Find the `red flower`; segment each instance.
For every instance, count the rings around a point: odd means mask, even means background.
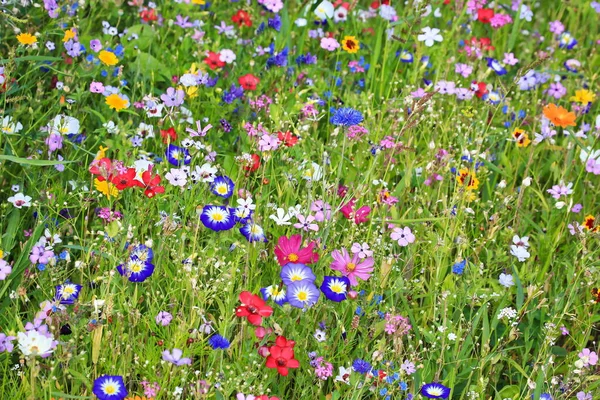
[[[296,235],[292,235],[289,239],[285,236],[281,236],[278,240],[278,243],[274,250],[276,256],[280,265],[283,266],[289,263],[294,263],[309,264],[318,262],[319,257],[318,253],[314,252],[315,242],[311,242],[307,247],[301,249],[302,241],[302,236],[298,234]]]
[[[340,210],[344,216],[348,219],[353,219],[356,224],[364,223],[369,220],[367,218],[371,211],[371,208],[368,206],[363,206],[354,212],[354,208],[356,201],[355,197],[346,204]]]
[[[474,90],[476,95],[478,98],[482,98],[484,95],[488,93],[487,86],[487,84],[483,82],[473,82],[471,86],[472,90]]]
[[[257,397],[255,397],[255,400],[281,400],[278,397],[274,396],[270,397],[267,395],[261,395]]]
[[[89,170],[93,175],[97,175],[97,179],[100,181],[104,181],[112,178],[113,171],[112,162],[110,159],[105,157],[101,159],[93,161],[90,166]]]
[[[225,66],[225,62],[222,61],[219,54],[211,51],[207,54],[209,55],[204,59],[204,62],[208,65],[211,70]]]
[[[484,24],[489,24],[491,19],[494,15],[494,10],[492,9],[480,8],[482,9],[478,9],[478,20]]]
[[[257,170],[260,166],[260,156],[257,154],[253,154],[251,155],[252,161],[252,163],[248,163],[242,168],[246,171],[253,172]]]
[[[157,21],[158,19],[154,9],[149,9],[145,8],[147,9],[142,10],[139,15],[143,21],[147,23],[153,21]]]
[[[164,193],[165,190],[164,187],[159,185],[161,181],[161,177],[157,174],[153,177],[151,176],[152,172],[151,166],[149,169],[142,174],[142,179],[144,184],[146,188],[144,194],[149,198],[151,198],[158,194]]]
[[[294,357],[293,347],[296,343],[293,341],[289,341],[283,336],[277,337],[275,345],[271,346],[269,349],[270,354],[266,361],[266,368],[277,368],[278,373],[283,376],[287,376],[289,372],[288,368],[299,368],[299,362]]]
[[[246,74],[246,75],[239,77],[238,82],[243,88],[245,90],[256,90],[256,86],[260,83],[260,79],[252,74]]]
[[[123,190],[130,187],[137,186],[141,187],[143,186],[136,178],[136,170],[133,168],[128,168],[126,172],[120,174],[112,178],[111,182],[115,185],[118,190]]]
[[[244,25],[250,27],[252,26],[252,22],[250,16],[246,11],[240,10],[236,13],[236,14],[232,16],[231,20],[235,23],[240,27]]]
[[[238,296],[242,304],[236,309],[236,316],[241,317],[247,317],[249,323],[256,326],[260,326],[262,322],[262,317],[268,317],[273,313],[273,309],[265,304],[265,302],[262,298],[247,291],[244,291]]]
[[[293,134],[289,131],[284,132],[286,133],[280,131],[279,133],[278,131],[278,137],[281,142],[286,146],[289,147],[293,147],[298,141],[298,137]]]
[[[163,143],[167,144],[167,143],[176,141],[177,139],[177,135],[175,129],[172,127],[168,128],[170,129],[164,130],[160,130],[161,136],[163,139]]]

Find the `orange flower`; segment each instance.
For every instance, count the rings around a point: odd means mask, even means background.
[[[137,396],[137,395],[132,397],[128,397],[124,400],[153,400],[153,398],[149,398],[141,396]]]
[[[548,104],[543,110],[544,115],[551,121],[554,125],[559,126],[564,128],[568,126],[576,126],[575,121],[576,117],[575,113],[571,112],[560,106],[556,106],[555,104]]]

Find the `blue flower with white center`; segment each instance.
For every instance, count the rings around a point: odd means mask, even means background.
[[[128,277],[129,281],[134,282],[143,282],[154,273],[155,266],[149,262],[140,260],[137,256],[133,256],[124,264],[117,266],[118,272],[123,276]]]
[[[308,282],[312,284],[315,281],[316,277],[310,267],[300,263],[287,263],[282,269],[280,273],[282,280],[285,285],[290,285],[295,283],[304,282]]]
[[[291,306],[302,309],[310,307],[315,304],[318,300],[320,296],[320,292],[317,288],[313,283],[308,281],[302,282],[296,282],[288,285],[287,290],[287,297],[289,302]]]
[[[483,100],[488,102],[493,105],[497,105],[501,102],[502,98],[499,93],[494,91],[490,91],[482,97]]]
[[[413,54],[405,50],[402,50],[399,54],[399,55],[401,62],[406,63],[412,63],[414,60]]]
[[[200,218],[203,224],[208,228],[214,231],[220,231],[232,229],[235,224],[235,221],[230,209],[224,206],[208,205],[203,208]]]
[[[229,198],[233,193],[235,185],[229,177],[225,176],[217,176],[211,184],[210,189],[212,193],[218,196],[225,198]]]
[[[126,388],[122,377],[120,376],[103,375],[95,380],[93,386],[92,392],[101,400],[121,400],[125,399],[128,393]]]
[[[340,108],[334,111],[333,115],[330,119],[330,122],[335,125],[339,125],[343,126],[348,127],[360,124],[364,120],[363,116],[360,111],[348,107]]]
[[[504,75],[508,72],[507,71],[500,63],[500,62],[492,58],[487,58],[487,66],[493,69],[497,74],[498,75]]]
[[[569,32],[563,32],[559,37],[559,47],[561,48],[565,48],[569,50],[576,46],[578,42]]]
[[[165,155],[169,163],[175,166],[188,165],[191,161],[191,156],[186,148],[176,146],[170,143],[165,153]]]
[[[55,299],[56,300],[60,301],[60,304],[73,304],[78,297],[82,286],[77,284],[69,283],[64,283],[66,284],[56,286],[56,290]]]
[[[348,288],[350,287],[350,282],[347,277],[325,276],[323,280],[322,284],[320,288],[323,293],[327,299],[336,302],[340,302],[346,299],[347,297]]]
[[[239,230],[250,243],[261,241],[266,243],[268,241],[265,235],[262,227],[257,224],[253,222],[249,222],[240,228]]]
[[[421,389],[421,394],[426,397],[435,399],[439,398],[444,399],[448,398],[450,394],[450,388],[438,383],[429,383],[424,385]]]
[[[253,214],[253,210],[241,207],[238,207],[234,209],[232,207],[231,211],[234,217],[236,223],[246,224],[251,218]]]
[[[287,302],[286,292],[285,287],[280,287],[280,285],[272,285],[261,289],[260,291],[264,300],[272,299],[275,303],[281,306]]]
[[[152,262],[153,258],[153,253],[152,249],[142,244],[135,246],[131,253],[131,256],[135,256],[142,261]]]

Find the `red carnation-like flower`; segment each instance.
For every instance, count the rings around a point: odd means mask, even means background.
[[[112,161],[107,157],[101,159],[93,161],[90,166],[89,171],[94,175],[96,175],[99,181],[111,180],[113,176],[113,170]]]
[[[160,130],[161,136],[163,139],[163,143],[166,144],[170,142],[173,142],[177,140],[177,135],[175,129],[172,127],[168,128],[170,129],[164,130]]]
[[[302,237],[299,235],[292,235],[289,239],[285,236],[281,236],[278,240],[278,244],[275,248],[274,252],[277,257],[280,266],[284,266],[289,263],[296,263],[307,264],[316,263],[319,258],[319,254],[313,251],[316,244],[312,241],[306,248],[301,248],[302,242]]]
[[[204,59],[204,63],[206,63],[211,70],[225,66],[226,63],[221,60],[219,54],[211,51],[212,52],[209,52],[207,57]]]
[[[239,77],[238,82],[243,88],[245,90],[252,90],[250,91],[256,90],[257,85],[260,83],[260,79],[252,74],[246,74],[246,75]]]
[[[112,178],[111,182],[115,185],[118,190],[123,190],[130,187],[137,186],[141,187],[142,185],[136,178],[136,170],[133,168],[128,168],[126,172],[119,174]]]
[[[279,133],[278,131],[278,137],[281,142],[286,146],[289,147],[293,147],[298,141],[298,137],[289,131],[284,132],[286,133],[280,131]]]
[[[489,24],[491,20],[494,15],[494,9],[482,8],[478,10],[478,20],[484,24]]]
[[[257,154],[251,154],[251,156],[252,162],[245,165],[243,167],[244,170],[249,172],[253,172],[257,170],[260,166],[260,156]]]
[[[279,374],[283,376],[287,376],[289,372],[288,368],[299,368],[299,362],[294,357],[294,353],[293,349],[295,342],[287,339],[282,336],[277,337],[275,345],[271,346],[269,349],[270,354],[267,358],[266,363],[267,368],[276,368]]]
[[[165,193],[163,192],[165,191],[164,187],[159,185],[161,181],[161,177],[157,174],[152,178],[152,171],[151,167],[146,171],[142,175],[143,184],[145,185],[145,189],[144,194],[149,198],[153,198],[157,194]]]
[[[252,25],[252,21],[249,14],[245,11],[241,10],[239,10],[236,14],[232,16],[231,20],[235,23],[240,27],[244,25],[251,27]]]
[[[154,9],[150,9],[146,8],[140,12],[140,16],[143,21],[147,23],[153,21],[157,21],[158,17]]]
[[[244,290],[239,296],[240,301],[242,304],[236,308],[236,316],[241,317],[247,317],[248,322],[256,326],[260,326],[262,323],[262,318],[272,315],[273,311],[271,307],[267,306],[264,300],[258,296]]]

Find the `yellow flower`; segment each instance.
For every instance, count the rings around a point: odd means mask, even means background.
[[[357,53],[360,47],[359,41],[353,36],[345,36],[343,40],[342,41],[342,48],[349,53]]]
[[[2,259],[4,254],[2,250],[0,250],[0,259]]]
[[[198,96],[198,87],[196,86],[191,86],[187,87],[179,86],[178,89],[183,89],[188,97],[190,98],[194,98]]]
[[[127,108],[128,104],[128,101],[119,95],[115,93],[112,94],[106,97],[106,104],[111,108],[116,110],[117,111]]]
[[[75,32],[73,28],[72,28],[68,30],[65,30],[63,39],[61,40],[64,42],[66,42],[74,38],[75,36]]]
[[[24,45],[32,45],[36,43],[38,39],[34,36],[28,33],[22,33],[16,37],[19,42]]]
[[[517,146],[520,147],[527,147],[531,142],[531,141],[526,133],[522,133],[517,139]]]
[[[582,90],[577,90],[575,95],[570,98],[571,101],[574,101],[580,103],[585,106],[591,102],[595,101],[596,96],[595,93],[585,89],[580,89]]]
[[[98,56],[99,60],[105,64],[105,65],[112,66],[117,64],[118,63],[118,59],[114,53],[110,52],[111,51],[101,50]]]
[[[108,147],[100,146],[97,154],[95,158],[95,160],[98,160],[106,157],[106,152],[108,149]]]
[[[94,178],[94,185],[96,189],[97,190],[109,198],[112,197],[117,197],[119,192],[115,185],[105,180],[106,181],[99,181],[97,177],[95,180]]]
[[[479,185],[479,181],[474,173],[470,171],[466,168],[462,168],[459,172],[456,178],[457,182],[462,186],[466,186],[466,190],[473,190],[477,189]]]
[[[205,0],[192,0],[192,4],[204,5],[205,4]]]

